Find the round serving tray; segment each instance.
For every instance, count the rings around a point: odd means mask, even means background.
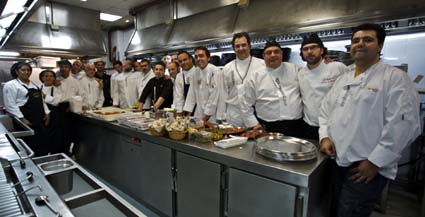
[[[278,161],[306,161],[314,159],[317,157],[317,149],[314,144],[308,141],[301,139],[293,137],[279,135],[277,136],[265,136],[257,139],[255,145],[257,153],[271,159]]]

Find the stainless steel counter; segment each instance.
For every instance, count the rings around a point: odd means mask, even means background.
[[[74,114],[75,127],[80,140],[77,150],[77,159],[79,163],[88,168],[123,191],[162,216],[177,216],[182,213],[186,216],[199,216],[207,212],[212,216],[226,215],[230,213],[240,213],[235,216],[251,216],[258,206],[263,208],[261,216],[274,216],[277,211],[284,216],[311,217],[329,216],[329,174],[327,159],[323,154],[317,153],[317,159],[304,162],[276,162],[265,158],[255,152],[253,141],[249,141],[245,146],[223,149],[216,147],[211,143],[198,143],[187,140],[176,141],[163,137],[156,137],[145,131],[141,131],[114,123]],[[192,203],[198,204],[195,209]],[[123,171],[126,167],[130,171]]]
[[[113,122],[107,122],[84,116],[74,115],[77,117],[92,124],[94,124],[126,134],[130,136],[168,147],[172,149],[193,155],[222,164],[241,169],[291,184],[299,186],[307,187],[311,185],[317,172],[320,172],[325,164],[327,159],[326,155],[319,152],[317,154],[317,158],[313,160],[304,162],[276,162],[265,158],[255,153],[254,145],[255,141],[250,141],[244,146],[225,149],[218,148],[212,143],[196,143],[187,139],[180,141],[172,140],[168,138],[152,136],[148,131],[140,131],[133,128],[126,127]]]

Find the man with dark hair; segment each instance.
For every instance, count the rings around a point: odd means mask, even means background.
[[[136,111],[143,111],[143,106],[148,98],[152,99],[153,105],[152,105],[155,110],[166,108],[171,106],[173,102],[173,84],[171,80],[164,78],[165,69],[165,65],[162,61],[154,64],[155,77],[149,80],[144,89],[142,93],[139,101],[140,103]]]
[[[111,95],[111,76],[105,73],[105,62],[102,60],[99,61],[97,61],[94,63],[96,68],[96,73],[95,77],[101,81],[102,81],[102,85],[104,98],[103,107],[111,106],[113,102]]]
[[[117,76],[117,81],[119,100],[119,107],[122,108],[133,108],[134,104],[133,106],[130,101],[129,96],[128,78],[132,73],[133,65],[133,61],[130,59],[126,59],[123,67],[124,71]]]
[[[227,120],[227,122],[233,125],[242,127],[247,126],[251,123],[257,121],[255,118],[250,116],[251,120],[244,120],[241,113],[241,105],[240,96],[244,95],[243,83],[250,77],[253,72],[263,68],[264,64],[262,60],[251,56],[250,53],[251,48],[249,35],[244,32],[240,33],[236,33],[233,37],[232,42],[232,46],[236,55],[236,59],[226,64],[223,69],[223,84],[224,88],[215,91],[221,91],[217,112],[217,120]]]
[[[252,75],[245,80],[244,85],[244,93],[241,97],[241,109],[242,113],[247,120],[246,127],[252,127],[259,130],[263,125],[266,131],[271,132],[279,132],[289,136],[302,137],[302,105],[297,76],[299,69],[297,65],[286,62],[282,62],[283,53],[279,44],[273,40],[266,43],[263,51],[263,55],[265,66],[252,72]],[[257,115],[258,121],[255,117],[252,110],[252,106],[255,106],[255,110]]]
[[[319,122],[318,120],[321,103],[323,99],[331,88],[337,78],[344,73],[347,68],[345,65],[339,62],[333,62],[326,64],[323,57],[326,55],[326,50],[321,39],[319,38],[317,34],[312,34],[304,37],[300,50],[300,54],[303,60],[307,62],[307,66],[303,68],[298,74],[298,78],[299,82],[303,105],[304,134],[304,138],[319,140]]]
[[[210,54],[209,50],[205,47],[198,47],[194,49],[195,55],[195,59],[198,67],[193,76],[193,82],[189,89],[188,93],[183,110],[187,112],[189,116],[195,108],[194,116],[201,118],[205,121],[215,122],[216,121],[215,117],[216,113],[219,96],[219,92],[213,90],[218,89],[223,89],[217,85],[223,83],[218,79],[221,78],[222,80],[222,75],[218,75],[221,70],[215,66],[209,63],[210,58]]]
[[[175,81],[174,86],[175,84],[175,92],[174,94],[176,98],[174,101],[175,103],[174,107],[176,108],[177,112],[178,113],[182,113],[185,102],[194,73],[195,73],[196,67],[194,67],[192,57],[187,51],[179,51],[178,53],[178,57],[179,63],[182,69],[181,73],[178,74]]]
[[[333,169],[336,216],[341,217],[365,217],[370,216],[376,202],[380,197],[382,191],[389,179],[395,179],[397,172],[397,164],[405,147],[415,140],[420,133],[419,97],[414,85],[406,73],[394,67],[384,64],[379,57],[384,45],[385,31],[377,24],[364,24],[355,28],[352,35],[350,52],[355,62],[353,68],[339,77],[323,101],[319,118],[320,150],[335,159],[332,163]]]
[[[75,79],[80,80],[86,75],[84,70],[84,66],[82,62],[82,61],[77,59],[77,60],[74,61],[72,65],[72,71],[71,69],[72,74],[71,74]]]
[[[122,65],[121,61],[114,61],[113,64],[114,71],[111,76],[111,83],[110,87],[111,93],[111,97],[113,102],[113,106],[119,106],[119,96],[118,87],[117,78],[120,74],[122,71]]]
[[[144,88],[149,81],[151,79],[155,76],[150,64],[149,60],[145,59],[143,59],[139,62],[137,62],[137,65],[139,65],[135,71],[128,79],[128,87],[130,103],[131,105],[135,105],[139,100]],[[144,105],[144,109],[149,109],[151,105],[150,98],[148,98],[148,99]],[[135,64],[136,66],[136,61]]]

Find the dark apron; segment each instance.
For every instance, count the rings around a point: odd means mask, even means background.
[[[61,109],[60,105],[56,106],[51,105],[47,103],[49,110],[50,108],[50,122],[48,128],[47,126],[47,131],[48,137],[50,140],[50,144],[49,150],[51,154],[61,153],[65,151],[64,146],[64,126],[63,128],[65,116],[64,118],[65,112]],[[50,96],[54,97],[54,88],[52,88],[50,94]]]
[[[29,88],[24,85],[21,85],[28,90],[27,96],[28,98],[27,102],[23,106],[19,107],[22,113],[27,120],[31,123],[31,127],[34,131],[34,136],[24,137],[24,141],[28,144],[35,153],[35,156],[40,156],[47,155],[49,151],[48,148],[48,138],[46,134],[46,129],[44,125],[44,121],[45,113],[43,105],[42,91],[37,88]]]
[[[284,120],[269,122],[263,120],[258,118],[258,120],[261,124],[265,126],[265,130],[268,132],[275,132],[282,133],[287,136],[290,136],[299,138],[303,138],[303,121],[302,119],[290,120]]]

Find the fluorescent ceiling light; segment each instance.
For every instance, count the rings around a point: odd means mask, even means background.
[[[0,56],[20,56],[20,53],[16,52],[2,51],[0,51]]]
[[[122,18],[122,16],[120,16],[104,13],[100,13],[100,19],[106,21],[112,22]]]

